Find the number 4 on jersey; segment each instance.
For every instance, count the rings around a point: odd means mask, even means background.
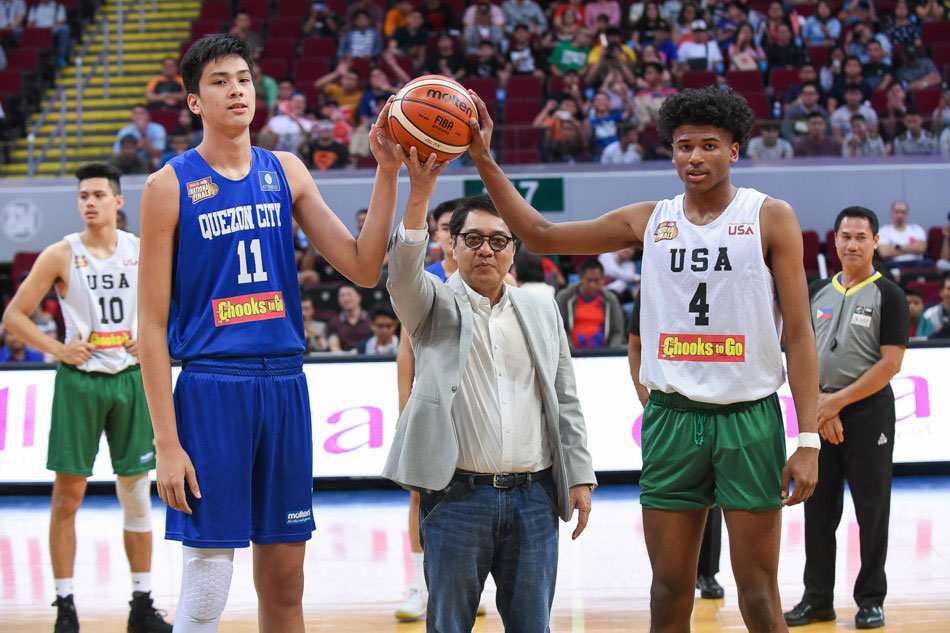
[[[237,249],[240,271],[238,277],[238,284],[245,284],[253,281],[258,282],[267,281],[268,277],[267,272],[263,270],[260,239],[254,239],[250,245],[250,250],[254,257],[255,271],[252,276],[248,271],[244,239],[238,242]]]
[[[706,283],[700,283],[696,291],[689,304],[689,312],[697,315],[695,318],[695,325],[700,326],[709,326],[709,320],[708,315],[710,307],[707,301],[707,294]]]

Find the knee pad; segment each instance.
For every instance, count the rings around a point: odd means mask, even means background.
[[[207,623],[216,622],[220,617],[226,605],[233,568],[233,549],[201,549],[183,546],[183,564],[181,592],[178,608],[180,613],[190,621],[198,623]]]
[[[136,478],[124,477],[117,478],[116,485],[117,496],[123,509],[124,517],[123,527],[125,531],[140,533],[151,532],[150,512],[151,508],[150,483],[147,474]]]

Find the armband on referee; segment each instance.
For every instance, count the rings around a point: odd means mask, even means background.
[[[798,436],[798,448],[812,448],[820,450],[820,437],[818,433],[810,432],[801,432]]]

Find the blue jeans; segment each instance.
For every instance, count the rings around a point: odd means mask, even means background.
[[[484,583],[490,571],[497,586],[496,603],[507,633],[548,633],[551,607],[554,595],[558,556],[558,521],[556,485],[549,479],[503,491],[488,485],[471,486],[465,482],[453,482],[444,491],[422,491],[420,501],[420,529],[424,555],[425,578],[428,586],[427,633],[471,633]]]

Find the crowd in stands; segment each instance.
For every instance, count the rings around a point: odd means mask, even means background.
[[[596,256],[537,256],[519,245],[508,282],[555,300],[558,305],[572,352],[626,348],[628,328],[640,282],[641,251],[631,248]],[[317,253],[296,225],[294,230],[301,295],[306,354],[395,355],[402,332],[385,287],[386,269],[376,288],[357,288],[346,280]],[[913,340],[950,339],[950,214],[946,225],[928,230],[910,221],[910,209],[905,201],[895,201],[890,210],[891,222],[881,226],[875,265],[882,273],[899,282],[905,290],[911,314],[910,336]],[[56,298],[51,292],[30,317],[45,334],[62,341],[64,330]],[[3,334],[0,363],[44,361],[43,355],[29,348],[10,333]],[[437,219],[429,215],[430,240],[426,264],[443,261]],[[827,268],[833,274],[841,268],[834,247],[834,235],[829,234],[827,254]],[[809,253],[809,239],[805,236],[805,268],[811,277],[818,275],[809,258],[817,258],[818,252]],[[361,229],[367,212],[363,208],[356,213],[357,234]],[[119,228],[125,230],[126,218],[120,210]]]
[[[451,76],[479,92],[499,124],[495,145],[502,163],[550,162],[622,164],[669,159],[669,149],[658,142],[655,123],[662,100],[681,89],[709,85],[729,87],[746,97],[759,123],[746,155],[753,160],[816,156],[950,155],[950,91],[943,89],[950,60],[950,24],[945,0],[866,0],[782,2],[778,0],[650,0],[628,3],[615,0],[478,0],[474,2],[434,0],[366,0],[303,4],[299,0],[247,1],[231,16],[229,2],[207,1],[192,36],[223,30],[247,39],[258,61],[254,69],[260,112],[252,128],[260,145],[297,153],[314,170],[374,165],[365,133],[387,98],[411,78],[427,73]],[[150,110],[178,109],[185,96],[172,58],[143,91]],[[158,169],[165,148],[144,149],[139,137],[139,155]],[[162,114],[167,133],[172,134],[179,120]],[[116,137],[116,155],[123,139]]]

